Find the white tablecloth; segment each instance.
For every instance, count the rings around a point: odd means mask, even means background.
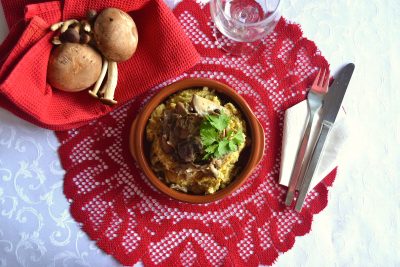
[[[302,25],[305,36],[314,41],[331,64],[332,71],[337,71],[344,63],[355,62],[356,69],[344,102],[350,127],[350,138],[345,150],[341,155],[341,164],[334,186],[330,191],[328,207],[320,214],[316,216],[310,234],[297,238],[294,248],[280,257],[274,266],[400,266],[400,157],[400,0],[336,0],[282,0],[282,12],[284,16]],[[0,266],[120,266],[113,258],[100,251],[79,228],[69,214],[67,201],[62,193],[63,173],[56,151],[58,144],[53,132],[36,127],[0,108]],[[0,16],[0,40],[4,39],[8,30],[2,12]],[[169,0],[172,7],[173,0]]]

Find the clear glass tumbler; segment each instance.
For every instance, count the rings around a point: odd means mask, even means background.
[[[268,35],[275,27],[280,18],[279,10],[280,0],[210,0],[210,9],[212,18],[216,27],[220,31],[213,31],[219,46],[225,51],[235,55],[239,55],[245,53],[249,53],[257,49],[260,40]]]

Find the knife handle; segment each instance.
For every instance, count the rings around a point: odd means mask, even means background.
[[[308,191],[310,184],[316,169],[317,169],[324,147],[325,142],[329,132],[333,124],[326,121],[323,121],[321,130],[318,137],[316,144],[313,149],[309,163],[306,170],[304,178],[300,187],[299,196],[298,196],[295,208],[297,211],[301,211],[301,209]]]

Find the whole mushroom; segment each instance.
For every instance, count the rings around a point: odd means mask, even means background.
[[[71,92],[76,92],[81,91],[90,87],[97,81],[100,75],[102,67],[102,57],[97,51],[90,46],[76,43],[65,43],[56,47],[51,54],[49,61],[47,75],[47,79],[50,85],[60,90]]]
[[[127,61],[135,52],[138,44],[138,35],[136,25],[132,18],[126,13],[121,10],[114,8],[107,8],[100,13],[96,18],[93,29],[96,46],[105,58],[103,62],[103,72],[92,91],[88,92],[96,98],[107,69],[107,80],[100,92],[102,102],[111,105],[118,103],[114,100],[114,93],[117,85],[118,73],[117,62]]]
[[[94,37],[98,48],[105,57],[110,61],[120,62],[128,60],[133,55],[136,50],[138,42],[138,35],[136,25],[130,15],[116,8],[107,8],[98,15],[94,24]]]

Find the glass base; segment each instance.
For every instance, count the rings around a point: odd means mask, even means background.
[[[252,42],[241,42],[233,40],[227,37],[221,33],[215,25],[214,24],[213,31],[213,35],[216,41],[216,44],[218,48],[223,50],[224,51],[228,54],[235,56],[250,55],[256,52],[262,43],[261,40],[256,41]]]

